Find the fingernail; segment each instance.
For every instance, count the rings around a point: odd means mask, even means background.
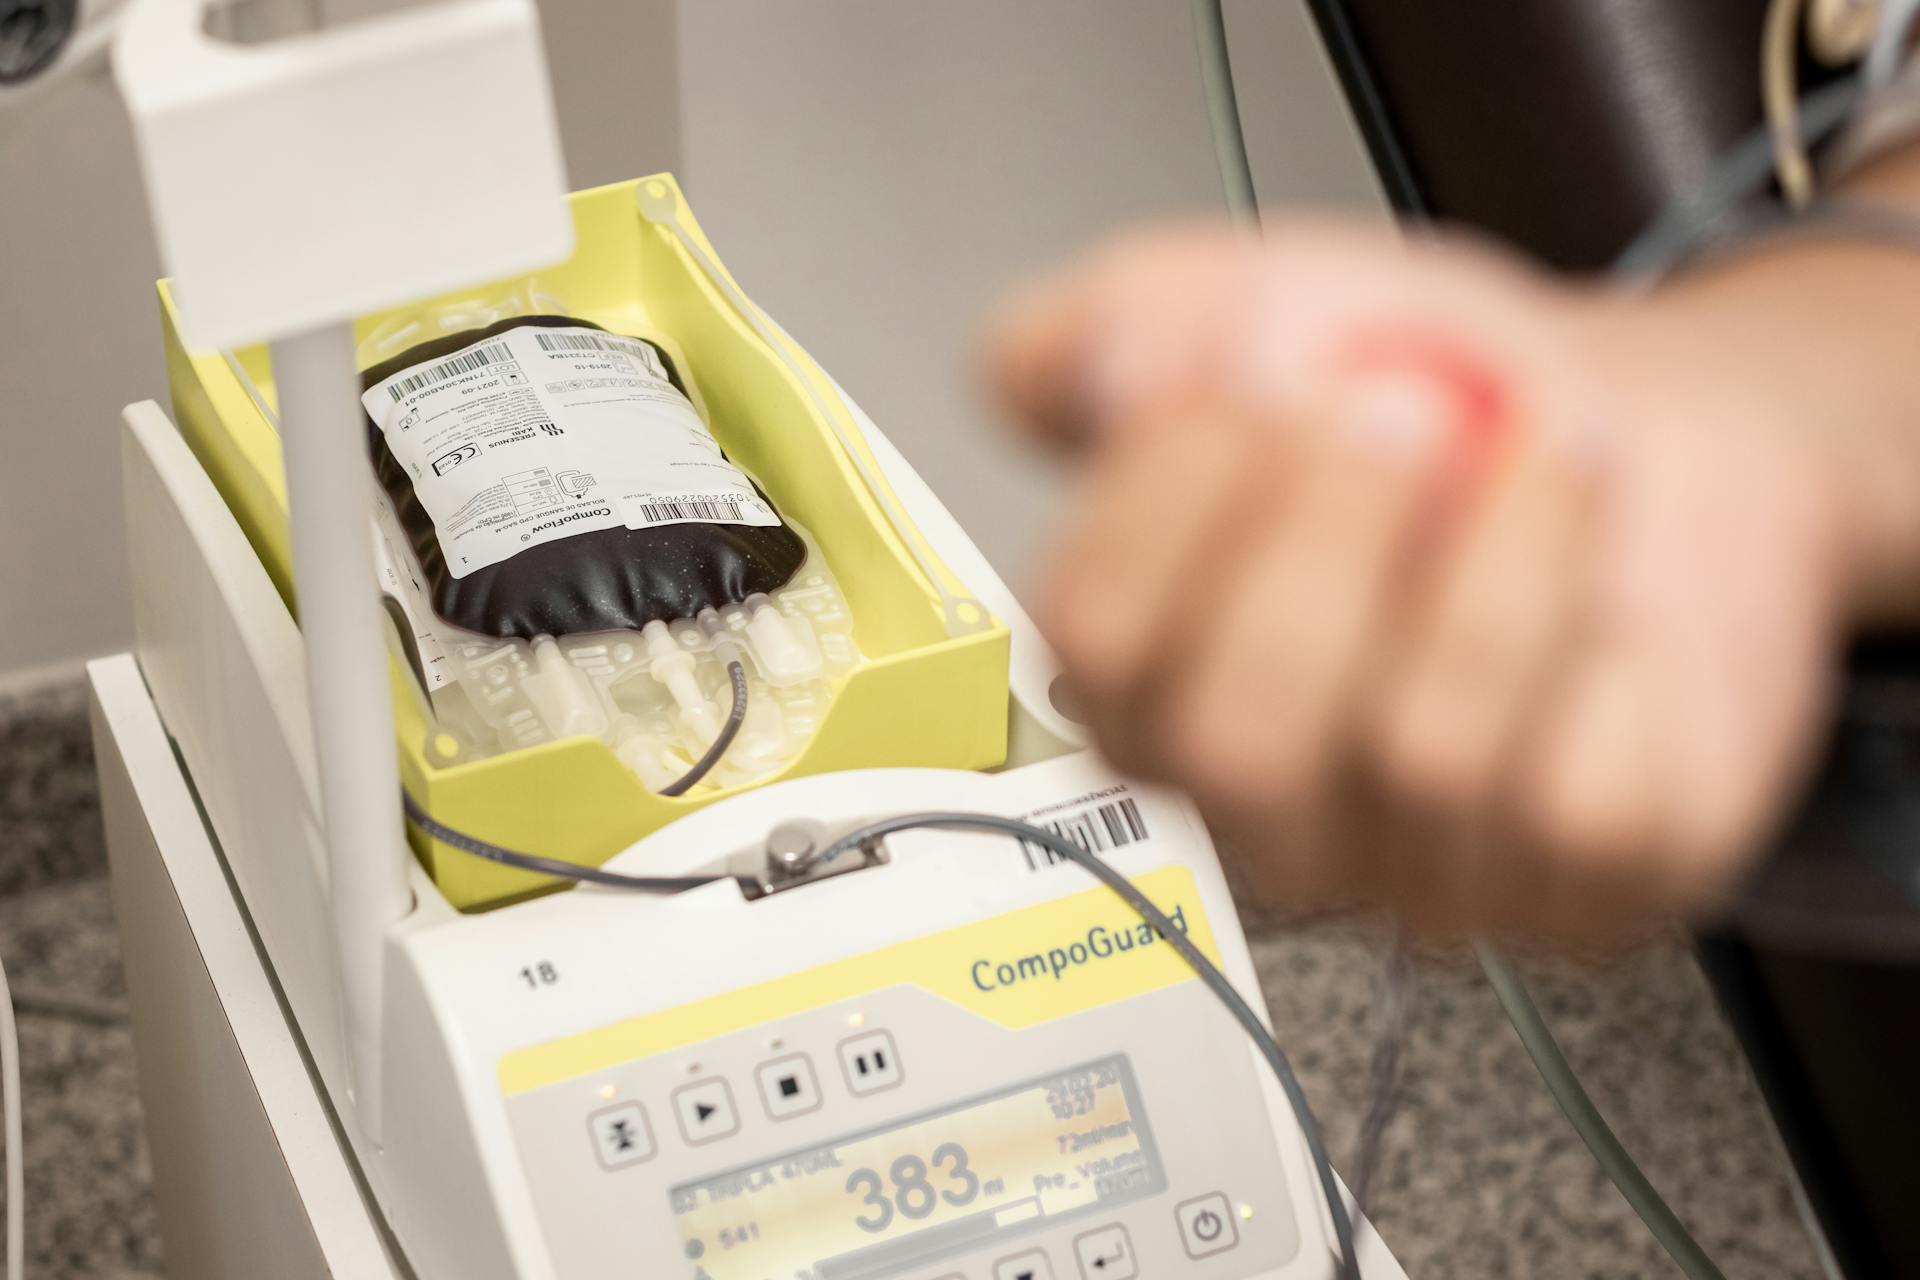
[[[1398,465],[1417,465],[1440,455],[1459,415],[1458,399],[1447,389],[1425,375],[1384,371],[1366,374],[1347,382],[1335,393],[1334,422],[1357,445]]]

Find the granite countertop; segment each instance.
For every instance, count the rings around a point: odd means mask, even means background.
[[[1480,1277],[1662,1277],[1679,1275],[1561,1116],[1470,954],[1427,953],[1418,957],[1398,1110],[1386,1131],[1370,1211],[1383,1238],[1414,1280]],[[1598,963],[1522,962],[1536,1001],[1590,1094],[1652,1181],[1725,1274],[1736,1280],[1818,1280],[1822,1272],[1797,1214],[1786,1162],[1736,1042],[1683,940],[1668,938]],[[1339,1164],[1352,1160],[1373,1041],[1372,998],[1387,947],[1382,931],[1346,921],[1256,932],[1254,950],[1279,1036],[1291,1054]]]

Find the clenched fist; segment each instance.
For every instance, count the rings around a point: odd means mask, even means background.
[[[1794,796],[1825,714],[1836,648],[1859,621],[1901,615],[1919,501],[1913,445],[1855,369],[1766,312],[1836,249],[1797,249],[1633,301],[1542,275],[1478,245],[1328,224],[1273,224],[1261,241],[1212,227],[1145,235],[1111,248],[1028,295],[995,329],[993,372],[1004,401],[1029,431],[1080,458],[1078,512],[1038,593],[1036,614],[1102,747],[1120,767],[1192,793],[1249,885],[1270,906],[1376,901],[1429,933],[1494,927],[1595,939],[1669,912],[1706,912],[1725,897]],[[1807,286],[1797,305],[1845,307],[1840,285]]]

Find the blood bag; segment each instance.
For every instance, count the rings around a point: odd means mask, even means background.
[[[698,414],[670,357],[656,344],[563,316],[534,315],[432,339],[373,366],[362,374],[374,465],[430,585],[433,611],[449,624],[477,634],[525,638],[644,627],[784,587],[805,560],[806,547],[757,485],[729,461]]]
[[[440,312],[428,328],[416,322],[370,338],[362,347],[362,378],[384,585],[412,626],[421,672],[439,717],[475,755],[584,734],[600,738],[649,787],[675,795],[701,779],[732,786],[773,773],[797,754],[822,719],[835,681],[859,660],[844,599],[816,544],[783,517],[769,491],[728,457],[693,400],[687,378],[661,340],[611,332],[543,299],[519,297]]]

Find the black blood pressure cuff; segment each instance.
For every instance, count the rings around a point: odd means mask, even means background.
[[[1876,636],[1856,643],[1849,656],[1828,740],[1773,849],[1734,904],[1728,922],[1757,943],[1830,956],[1920,961],[1920,636]]]

